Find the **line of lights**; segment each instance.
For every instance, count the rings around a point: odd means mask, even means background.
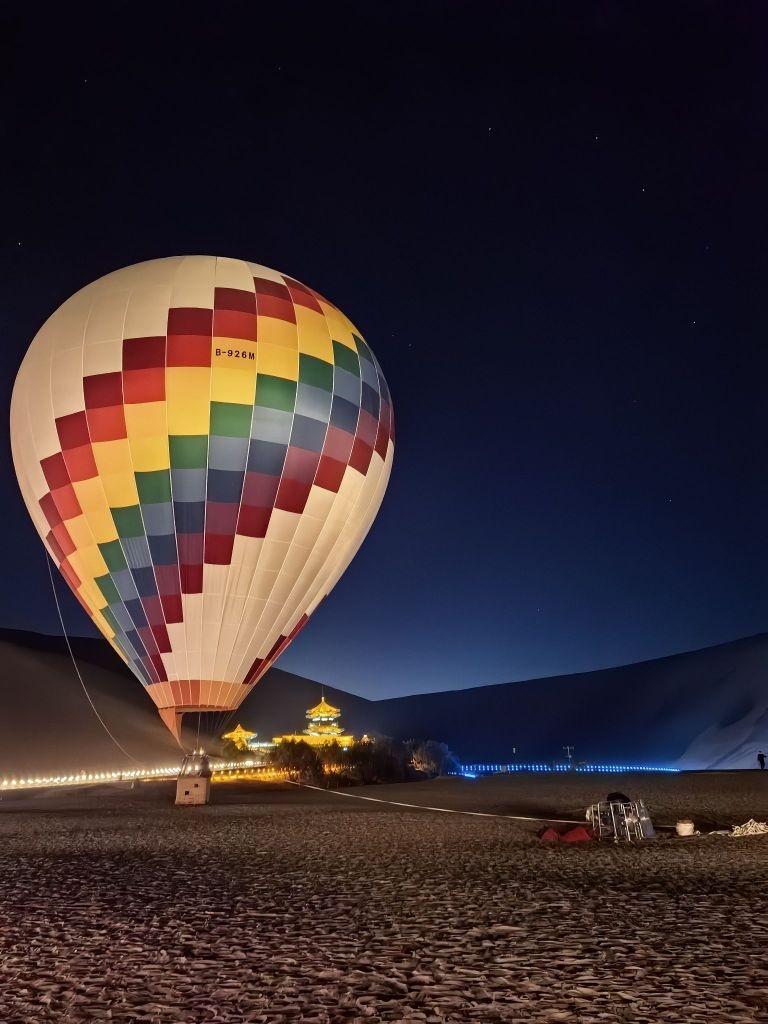
[[[481,764],[461,765],[459,774],[472,777],[478,774],[500,774],[524,772],[567,773],[612,772],[675,773],[679,773],[680,769],[675,767],[666,767],[638,765],[590,764],[574,766],[566,764]]]
[[[80,772],[53,776],[20,776],[0,779],[0,791],[48,787],[96,784],[101,782],[146,781],[157,779],[173,779],[179,776],[179,765],[144,769],[135,769],[119,771]],[[611,773],[632,772],[655,773],[679,773],[679,768],[642,765],[615,765],[591,764],[572,766],[565,764],[481,764],[461,765],[457,774],[472,778],[485,774],[540,773]],[[261,761],[246,760],[219,763],[211,766],[212,776],[230,777],[233,772],[244,772],[281,777],[286,773],[270,768]]]
[[[81,772],[51,776],[35,776],[3,778],[0,782],[0,788],[4,789],[26,787],[32,787],[85,784],[106,781],[123,781],[164,777],[172,777],[178,774],[180,768],[176,766],[145,769],[137,769],[118,771]]]
[[[170,779],[178,777],[180,769],[178,765],[171,766],[113,771],[102,771],[66,773],[53,776],[20,775],[0,779],[0,791],[47,787],[96,784],[102,782],[139,781],[157,779]],[[261,771],[265,774],[274,774],[262,762],[250,760],[235,762],[225,762],[210,766],[212,775],[222,775],[234,771]]]

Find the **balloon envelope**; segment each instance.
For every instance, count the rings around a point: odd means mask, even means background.
[[[352,323],[324,297],[291,278],[261,266],[236,259],[196,256],[149,261],[112,273],[81,290],[55,312],[33,340],[15,382],[10,416],[13,457],[22,493],[37,530],[81,605],[141,682],[178,739],[182,712],[236,708],[335,584],[361,544],[383,499],[393,457],[393,420],[390,393],[375,357]]]

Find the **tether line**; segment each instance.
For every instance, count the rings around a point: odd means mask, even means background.
[[[136,764],[141,765],[139,761],[130,754],[125,749],[115,737],[96,708],[88,692],[77,663],[66,629],[51,567],[51,560],[50,556],[46,550],[46,564],[61,626],[71,659],[84,693],[92,710],[108,736],[123,754]]]
[[[362,800],[395,806],[443,813],[447,813],[522,821],[549,822],[579,825],[583,825],[587,822],[568,819],[559,819],[547,816],[523,816],[453,809],[401,802],[326,789],[321,787],[301,783],[291,782],[291,784],[340,797]]]

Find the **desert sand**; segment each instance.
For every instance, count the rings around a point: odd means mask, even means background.
[[[764,948],[768,837],[664,839],[633,846],[594,843],[580,847],[541,844],[534,836],[539,824],[405,809],[280,785],[216,785],[210,808],[174,809],[168,783],[150,783],[131,790],[119,787],[7,797],[0,804],[0,1016],[5,1024],[51,1021],[192,1022],[312,1021],[318,1023],[392,1021],[754,1022],[768,1019],[768,964]],[[657,821],[669,823],[688,812],[701,828],[768,816],[768,775],[747,772],[658,778],[531,777],[479,780],[449,780],[356,790],[359,795],[487,812],[583,816],[584,805],[616,787],[647,800]]]

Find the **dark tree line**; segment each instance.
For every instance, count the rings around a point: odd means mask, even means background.
[[[385,737],[357,741],[345,749],[335,743],[313,746],[302,740],[284,740],[269,752],[269,761],[273,766],[290,773],[302,781],[316,784],[347,785],[410,781],[419,778],[431,778],[457,770],[458,761],[445,744],[429,740],[409,740],[404,742]]]

